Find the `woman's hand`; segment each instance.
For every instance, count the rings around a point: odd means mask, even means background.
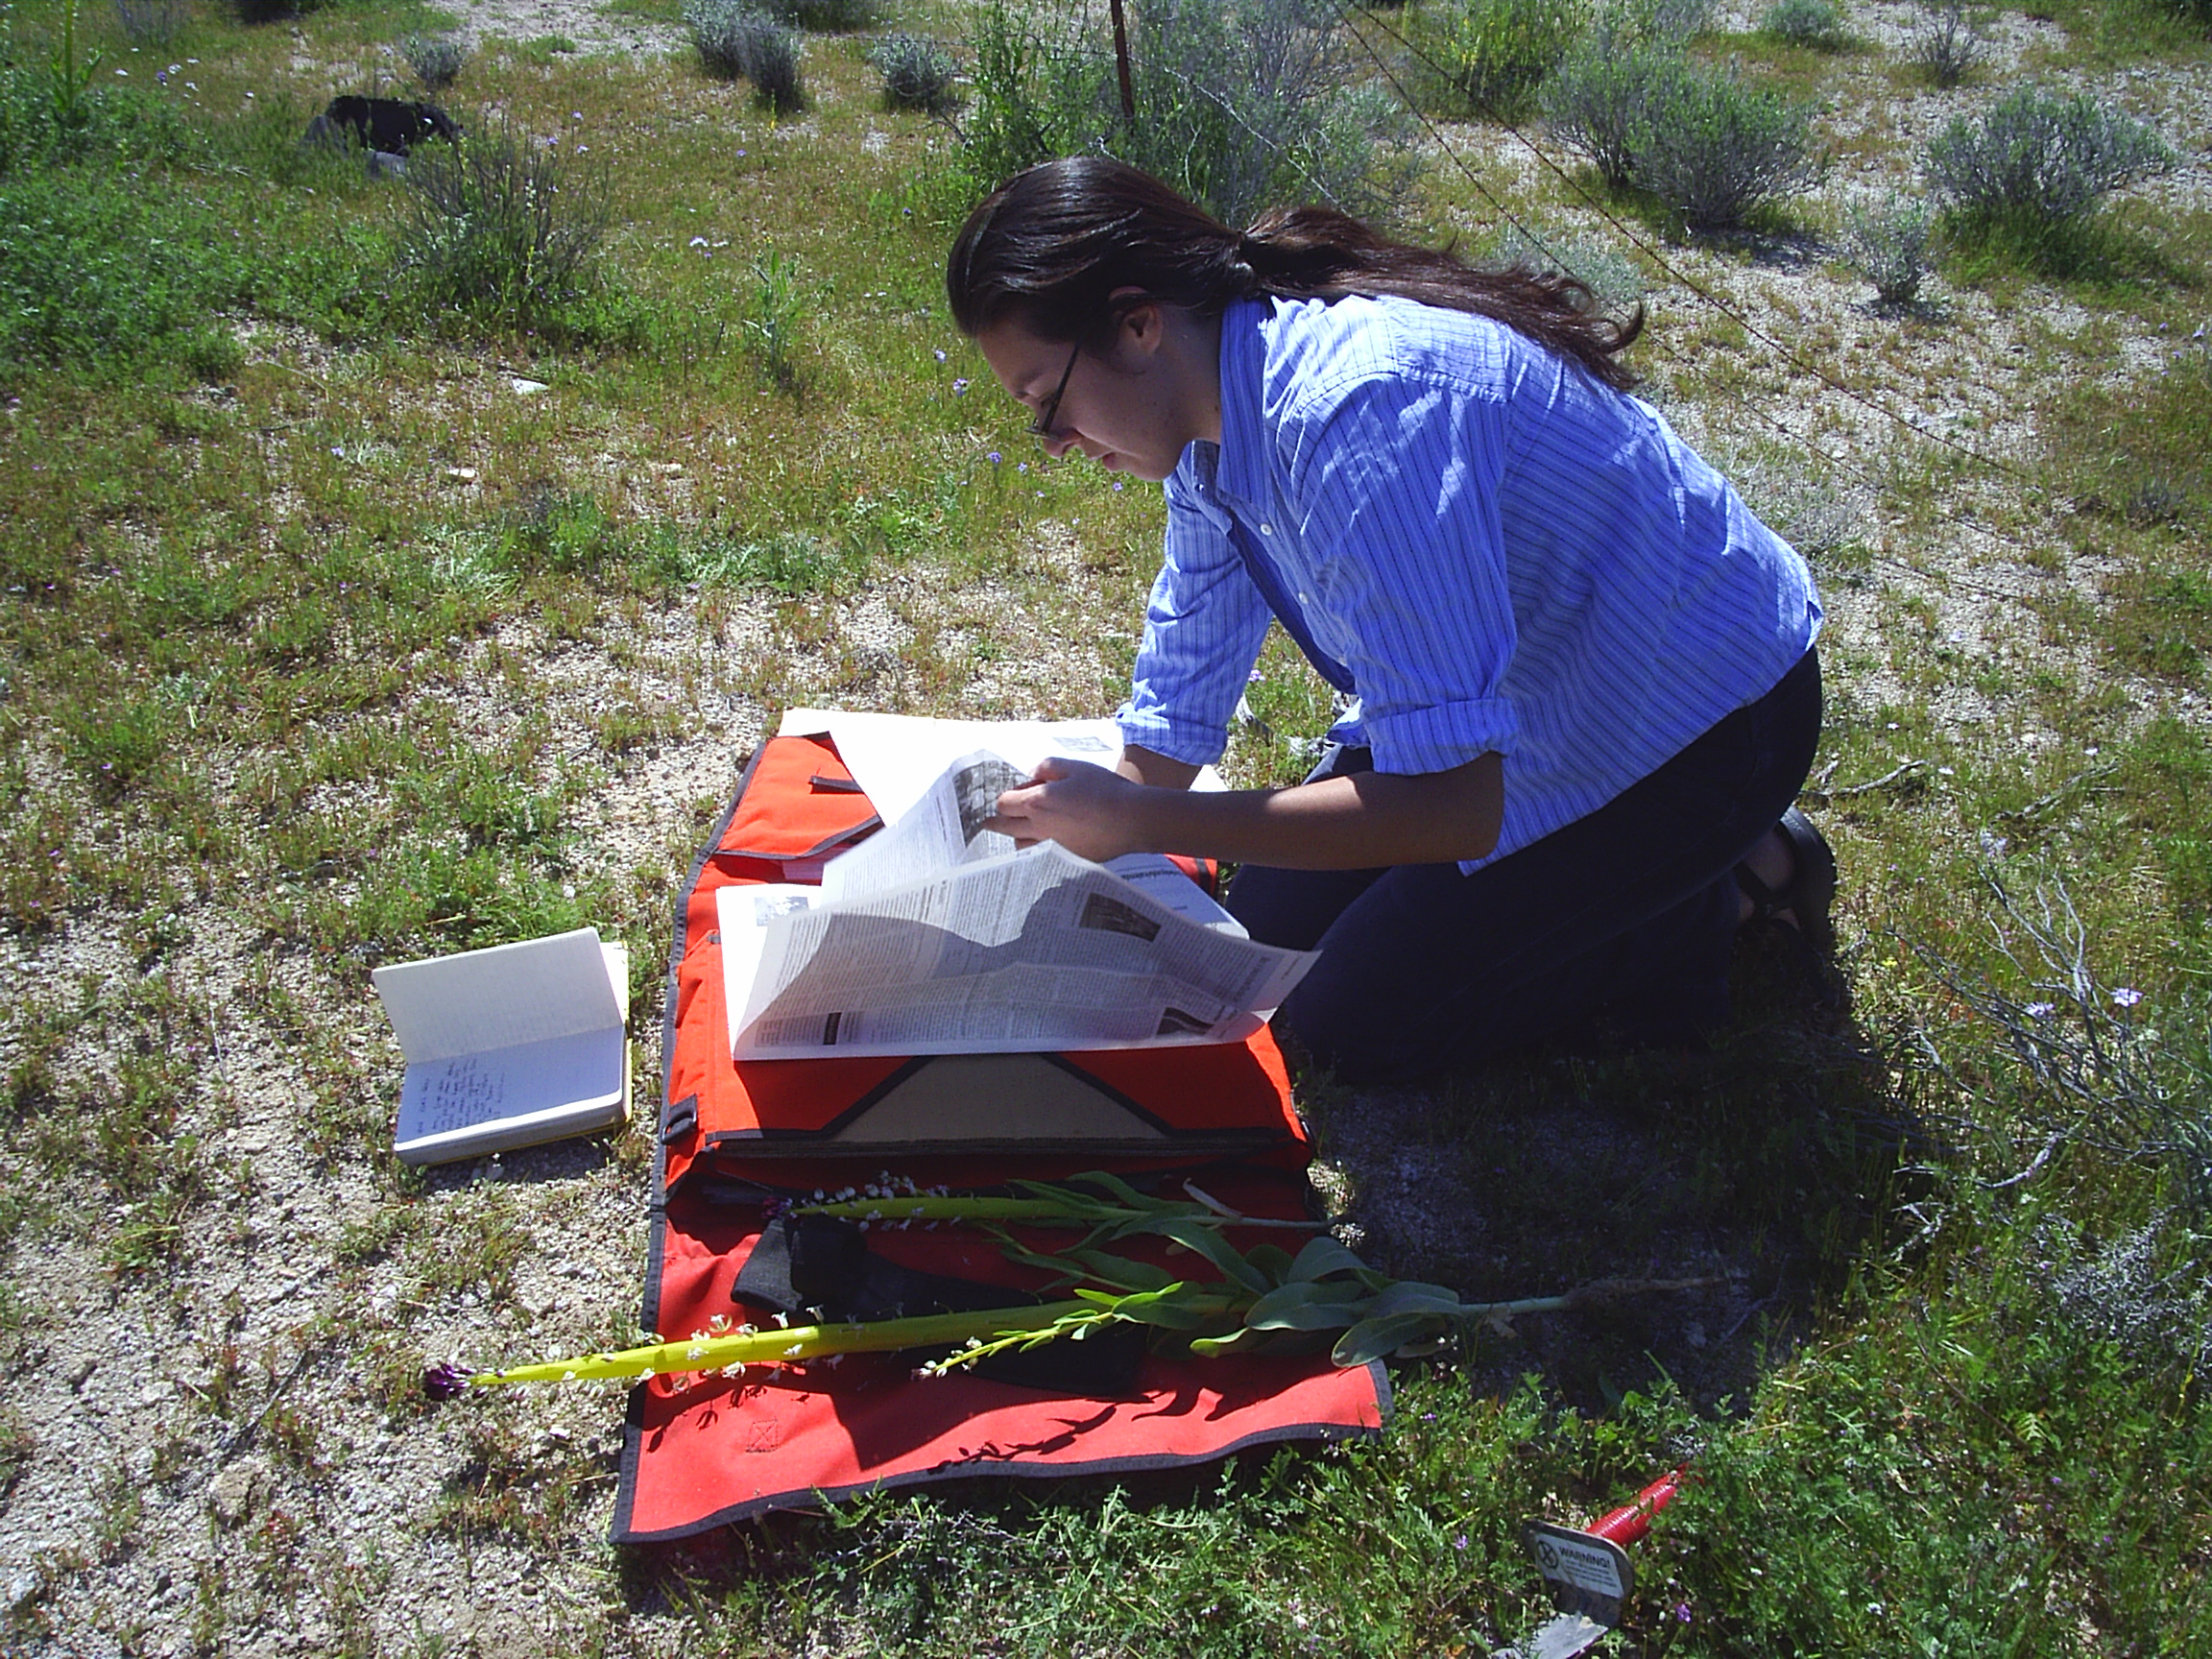
[[[1146,786],[1095,764],[1050,757],[1039,765],[1030,781],[999,795],[997,814],[984,828],[1014,837],[1021,847],[1050,838],[1081,856],[1101,862],[1142,847],[1134,821]]]

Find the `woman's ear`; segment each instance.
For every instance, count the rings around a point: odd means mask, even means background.
[[[1125,301],[1135,301],[1120,312],[1117,333],[1117,348],[1125,345],[1147,357],[1158,350],[1166,335],[1166,319],[1163,307],[1140,287],[1130,286],[1114,290],[1108,295],[1109,303],[1118,305]]]

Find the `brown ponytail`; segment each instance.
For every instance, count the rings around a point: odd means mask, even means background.
[[[1314,206],[1270,212],[1239,234],[1149,176],[1111,158],[1086,156],[1046,162],[1022,172],[976,207],[957,236],[948,261],[948,293],[956,325],[971,336],[1011,316],[1044,339],[1105,346],[1125,305],[1108,298],[1121,288],[1208,316],[1241,299],[1263,295],[1330,301],[1349,296],[1395,296],[1492,318],[1577,363],[1609,387],[1627,391],[1637,379],[1617,358],[1644,327],[1643,307],[1621,323],[1599,313],[1592,291],[1572,276],[1519,268],[1497,271],[1473,268],[1450,253],[1395,242],[1341,212]]]

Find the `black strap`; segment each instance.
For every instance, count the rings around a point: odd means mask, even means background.
[[[1346,696],[1355,693],[1355,681],[1350,669],[1319,649],[1308,629],[1302,612],[1284,588],[1272,564],[1259,548],[1240,520],[1233,513],[1229,515],[1231,540],[1249,575],[1268,606],[1310,662],[1328,684]]]

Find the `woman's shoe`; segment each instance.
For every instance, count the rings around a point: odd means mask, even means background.
[[[1833,955],[1834,936],[1830,911],[1839,881],[1834,853],[1822,834],[1798,808],[1791,806],[1775,827],[1789,846],[1794,863],[1791,879],[1784,888],[1772,888],[1743,862],[1734,867],[1737,882],[1753,904],[1753,919],[1767,920],[1789,911],[1805,941],[1823,958]]]

